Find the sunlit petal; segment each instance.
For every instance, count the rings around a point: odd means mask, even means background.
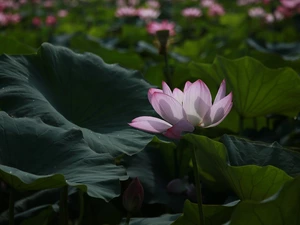
[[[202,126],[206,128],[215,126],[221,123],[228,114],[230,111],[232,107],[232,92],[212,106],[205,116],[203,120]]]
[[[151,104],[151,100],[153,93],[158,92],[162,93],[164,91],[160,90],[162,89],[150,88],[148,92],[148,99]]]
[[[173,96],[178,102],[182,104],[183,103],[183,99],[184,95],[182,91],[180,89],[176,88],[175,88],[173,92]]]
[[[212,104],[211,96],[210,92],[208,88],[204,82],[200,80],[198,80],[192,84],[187,90],[184,94],[183,107],[187,115],[188,119],[192,124],[196,126],[197,125],[201,122],[206,113],[210,108]]]
[[[213,104],[214,104],[220,100],[225,97],[226,93],[226,82],[227,81],[223,80],[219,88],[218,92],[216,96]]]
[[[170,127],[171,129],[172,125],[163,120],[162,120],[158,118],[147,116],[140,116],[142,117],[138,117],[133,120],[132,121],[129,125],[135,128],[149,132],[156,133],[161,133],[166,132]]]
[[[168,94],[166,95],[172,96],[172,92],[170,88],[167,84],[167,83],[163,81],[162,83],[162,87],[163,93]]]
[[[168,122],[172,124],[176,124],[178,122],[183,119],[186,119],[186,115],[181,104],[176,100],[172,97],[163,93],[156,92],[152,95],[151,102],[151,103],[156,112],[164,119]]]
[[[192,83],[189,81],[188,80],[185,84],[184,88],[184,92],[186,92],[189,87],[190,87]]]

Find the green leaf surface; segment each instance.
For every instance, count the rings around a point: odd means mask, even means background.
[[[293,180],[286,183],[280,191],[268,199],[260,203],[251,201],[244,201],[239,203],[234,211],[232,215],[231,220],[227,225],[261,225],[278,224],[298,225],[300,222],[300,188],[299,190],[300,182],[300,177],[298,177]]]
[[[234,136],[225,135],[221,138],[221,142],[226,146],[228,154],[229,161],[231,166],[237,166],[250,165],[252,164],[261,166],[272,165],[281,169],[291,176],[295,176],[300,174],[300,153],[288,149],[281,146],[277,143],[269,144],[261,142],[255,142],[244,139]]]
[[[188,141],[189,148],[195,148],[198,162],[198,169],[203,182],[205,182],[212,188],[216,190],[231,190],[242,200],[251,200],[260,201],[276,193],[281,186],[287,181],[293,179],[283,171],[273,166],[268,166],[262,167],[254,165],[250,165],[237,167],[228,165],[228,158],[225,146],[221,143],[199,135],[188,134],[184,136],[184,140]]]
[[[151,86],[143,80],[138,72],[125,69],[115,65],[106,64],[98,56],[89,53],[83,54],[77,54],[66,48],[56,47],[49,44],[43,44],[36,55],[24,56],[10,56],[4,55],[0,56],[0,108],[16,117],[40,117],[44,122],[53,126],[59,126],[67,129],[76,128],[82,131],[85,140],[94,151],[102,153],[107,152],[115,156],[125,153],[131,155],[143,149],[151,140],[153,135],[131,128],[128,124],[134,118],[145,115],[152,115],[154,111],[148,101],[147,92]]]
[[[16,40],[15,39],[0,35],[0,44],[1,42],[0,50],[0,54],[7,54],[11,55],[22,54],[33,54],[36,52],[34,48],[32,48],[29,46],[22,44]]]
[[[127,178],[124,168],[114,165],[114,159],[107,153],[97,153],[92,150],[83,139],[82,132],[78,129],[65,130],[65,129],[48,125],[44,123],[39,119],[25,118],[12,118],[2,111],[0,115],[0,178],[11,187],[19,191],[34,190],[38,190],[61,187],[68,185],[80,188],[89,195],[93,197],[109,200],[119,195],[120,189],[119,180],[123,180]]]
[[[203,205],[203,211],[205,219],[205,224],[208,225],[219,225],[224,223],[228,221],[234,209],[237,202],[234,202],[227,205]],[[194,203],[192,203],[188,200],[187,199],[184,205],[183,215],[176,220],[172,225],[201,225],[200,222],[198,208],[198,204]]]
[[[286,113],[294,115],[296,113],[300,110],[300,103],[298,100],[300,97],[300,79],[297,73],[290,68],[272,69],[267,68],[258,61],[250,57],[245,57],[235,60],[231,60],[221,57],[217,57],[212,65],[195,63],[191,66],[198,71],[198,78],[207,77],[211,77],[218,85],[225,77],[228,87],[233,93],[233,98],[234,106],[240,115],[244,117],[253,117],[262,116],[273,113]]]

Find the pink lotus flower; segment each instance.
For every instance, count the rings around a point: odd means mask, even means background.
[[[220,16],[225,14],[225,11],[223,7],[222,6],[222,5],[216,3],[212,5],[211,5],[208,10],[208,15],[213,17],[216,16]]]
[[[40,27],[42,23],[42,22],[41,18],[38,17],[34,17],[32,20],[32,25],[34,25],[36,27]]]
[[[151,8],[157,9],[160,8],[160,3],[158,1],[154,0],[148,0],[146,3],[147,6]]]
[[[164,120],[149,116],[143,116],[133,119],[129,125],[135,128],[154,133],[161,133],[169,138],[180,139],[182,132],[193,132],[195,126],[206,128],[213,127],[221,123],[231,110],[232,106],[232,93],[229,93],[226,97],[226,84],[224,79],[220,86],[220,87],[213,103],[210,91],[204,82],[200,80],[196,80],[194,83],[186,82],[183,92],[176,87],[172,92],[168,85],[164,82],[162,84],[163,90],[152,88],[148,90],[148,97],[149,101],[154,109]]]
[[[58,11],[57,16],[61,18],[63,18],[67,16],[68,15],[68,11],[63,9],[62,9]]]
[[[137,16],[138,11],[136,11],[138,10],[132,7],[120,7],[122,8],[118,8],[115,14],[116,17],[128,17]]]
[[[148,8],[139,8],[137,13],[140,18],[144,20],[148,20],[155,19],[160,15],[160,12],[154,9]]]
[[[186,8],[182,10],[181,14],[185,17],[195,18],[198,17],[202,16],[202,12],[201,10],[197,8],[192,8],[193,7],[189,8]]]
[[[255,8],[250,8],[248,11],[248,13],[249,17],[256,18],[260,18],[264,17],[266,13],[264,9],[260,7],[253,7]]]
[[[207,8],[216,3],[215,2],[214,0],[201,0],[201,1],[200,5],[205,8]]]
[[[161,22],[159,22],[153,21],[147,24],[147,29],[148,33],[155,35],[157,31],[162,30],[169,30],[169,32],[170,36],[174,36],[176,34],[175,29],[175,24],[172,22],[170,22],[165,20]]]
[[[54,26],[56,24],[57,20],[55,16],[51,15],[50,15],[46,17],[45,24],[48,26]]]
[[[300,6],[300,0],[280,0],[281,5],[284,7],[288,8],[293,9]]]

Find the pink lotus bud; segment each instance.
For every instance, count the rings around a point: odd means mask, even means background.
[[[141,207],[143,202],[144,196],[144,191],[143,187],[138,178],[134,178],[136,179],[133,179],[123,194],[123,205],[125,209],[129,212],[135,212],[139,210],[140,210]]]
[[[38,17],[34,17],[32,20],[32,24],[36,27],[37,27],[41,26],[42,22],[40,18]]]
[[[49,15],[48,17],[47,15],[45,22],[47,26],[54,26],[55,25],[57,21],[55,16]]]

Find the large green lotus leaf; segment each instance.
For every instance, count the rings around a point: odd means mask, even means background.
[[[143,63],[143,62],[139,56],[135,53],[129,52],[121,52],[115,49],[109,49],[102,46],[96,38],[91,37],[84,35],[76,35],[70,39],[70,46],[71,48],[81,52],[90,52],[102,57],[103,60],[107,63],[117,63],[122,66],[127,68],[136,69],[142,69]]]
[[[287,181],[293,179],[283,171],[273,166],[268,166],[262,167],[254,165],[250,165],[237,167],[228,165],[228,158],[225,146],[221,143],[210,139],[206,137],[192,134],[186,134],[183,139],[188,142],[189,148],[194,148],[196,151],[198,163],[198,169],[203,181],[207,183],[212,189],[224,191],[230,189],[242,200],[246,200],[244,199],[259,201],[263,200],[277,192],[280,187]]]
[[[231,217],[231,221],[225,225],[265,225],[276,224],[281,225],[285,224],[292,225],[298,225],[300,221],[300,188],[300,177],[298,177],[293,180],[286,183],[280,191],[272,196],[268,199],[262,202],[244,201],[240,202],[235,209]]]
[[[237,166],[250,165],[252,164],[261,166],[272,165],[281,169],[291,176],[295,176],[300,174],[300,153],[295,151],[290,150],[281,146],[277,143],[269,144],[261,142],[255,142],[233,136],[224,135],[221,139],[221,142],[226,146],[229,160],[231,166]]]
[[[231,215],[238,201],[225,205],[203,205],[203,211],[205,219],[205,224],[208,225],[218,225],[223,224],[228,221],[229,221]],[[186,200],[185,205],[184,203],[183,215],[176,220],[172,225],[201,225],[199,217],[198,206],[198,204],[190,202],[189,200]]]
[[[29,190],[38,190],[61,187],[67,185],[77,187],[93,197],[109,200],[119,195],[120,190],[119,180],[127,179],[126,173],[123,167],[116,166],[112,157],[107,153],[97,153],[92,150],[83,139],[82,132],[78,129],[74,128],[70,130],[51,126],[44,123],[39,119],[25,118],[12,118],[2,111],[0,115],[0,178],[6,183],[13,188],[20,191]]]
[[[296,114],[300,109],[300,103],[298,100],[300,97],[300,78],[296,72],[290,68],[270,69],[266,67],[258,61],[250,57],[244,57],[239,59],[233,60],[226,59],[222,57],[217,57],[211,65],[208,64],[194,63],[190,66],[194,68],[193,71],[197,71],[197,74],[191,72],[196,78],[204,78],[211,77],[218,85],[225,77],[228,87],[233,93],[233,98],[234,106],[238,112],[243,117],[255,117],[275,113],[281,113]]]
[[[153,135],[132,128],[127,124],[137,116],[150,115],[154,113],[147,99],[147,92],[150,87],[142,78],[138,72],[125,69],[114,64],[107,64],[94,54],[77,54],[66,48],[53,46],[46,43],[41,46],[36,55],[24,56],[13,56],[1,55],[0,60],[0,108],[16,117],[40,117],[45,123],[69,129],[74,127],[79,129],[83,132],[84,138],[92,149],[99,153],[107,152],[115,156],[125,153],[130,155],[142,150],[147,143],[152,139]]]
[[[35,53],[35,49],[23,44],[22,44],[16,40],[15,39],[0,35],[0,40],[1,44],[0,49],[0,54],[31,54]]]

